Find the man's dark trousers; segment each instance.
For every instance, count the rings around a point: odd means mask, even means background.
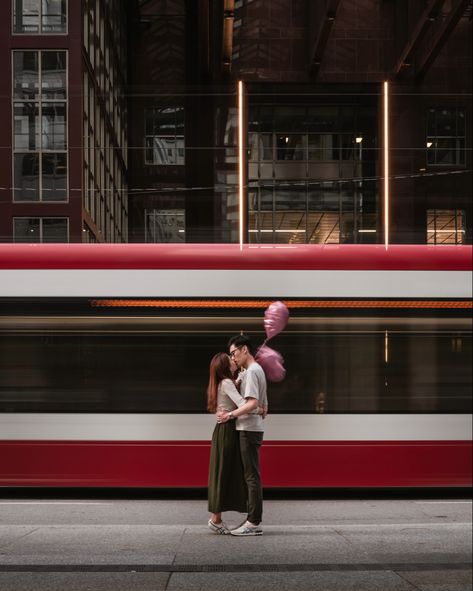
[[[240,449],[244,472],[244,476],[248,490],[248,521],[255,525],[259,525],[262,520],[263,502],[262,489],[260,471],[259,451],[263,440],[263,432],[255,431],[240,431]]]

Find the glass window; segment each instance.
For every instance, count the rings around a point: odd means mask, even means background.
[[[14,148],[20,150],[35,150],[39,149],[39,104],[32,102],[26,103],[15,103],[14,108]]]
[[[307,121],[307,129],[309,130],[321,132],[332,132],[338,129],[339,125],[339,110],[337,106],[325,106],[321,107],[308,108]]]
[[[322,211],[323,212],[309,213],[307,227],[308,225],[308,243],[325,244],[340,243],[340,223],[339,225],[340,216],[338,212]]]
[[[429,108],[427,115],[427,136],[426,140],[427,156],[427,165],[453,166],[465,166],[465,110],[457,108]]]
[[[43,200],[48,201],[62,201],[67,200],[67,166],[65,153],[53,153],[43,152],[42,157],[42,161],[41,182],[42,186]]]
[[[275,210],[306,210],[306,186],[296,186],[289,187],[281,186],[276,186],[275,195]],[[298,183],[298,181],[294,181],[294,183]]]
[[[306,160],[305,152],[306,154],[305,145],[305,135],[301,134],[276,134],[276,146],[277,160],[283,161]]]
[[[308,156],[310,161],[328,161],[336,159],[338,143],[337,142],[337,135],[331,134],[308,134]]]
[[[369,197],[363,186],[363,177],[374,176],[378,157],[376,149],[377,106],[357,103],[359,97],[353,97],[353,104],[331,104],[315,106],[287,105],[252,105],[249,111],[249,159],[253,164],[249,168],[249,185],[259,190],[250,203],[254,221],[259,221],[263,212],[272,212],[273,227],[267,228],[274,242],[296,242],[301,241],[326,243],[376,241],[376,225],[370,222],[365,228],[363,216],[366,212],[376,217],[377,189]],[[259,225],[251,230],[250,240],[262,242],[263,229]],[[294,225],[294,215],[297,211],[305,214],[305,230]],[[287,228],[278,224],[291,220]]]
[[[59,34],[67,32],[67,0],[12,0],[13,6],[13,32],[17,34]]]
[[[258,152],[258,148],[259,136],[257,133],[248,133],[248,159],[251,163],[259,160]]]
[[[276,107],[274,110],[274,130],[277,132],[305,131],[306,125],[306,109],[303,107]]]
[[[40,242],[40,218],[14,218],[14,242],[20,243],[27,242]]]
[[[153,165],[185,165],[184,114],[184,109],[181,107],[166,107],[164,108],[155,108],[145,110],[145,163]]]
[[[176,243],[185,241],[185,210],[181,209],[169,210],[145,210],[145,228],[146,242],[151,243]]]
[[[433,209],[427,211],[427,243],[432,244],[463,244],[465,231],[464,222],[464,212],[460,210],[443,210]]]
[[[39,183],[40,177],[39,153],[14,153],[14,201],[38,201],[40,197],[40,187]]]
[[[211,328],[204,333],[196,331],[191,322],[181,317],[180,332],[158,332],[148,335],[136,327],[132,332],[111,334],[92,332],[34,334],[0,333],[0,408],[2,412],[204,413],[206,402],[204,384],[208,378],[208,360],[222,345],[222,332],[231,334],[232,328],[222,317],[217,328]],[[388,358],[386,362],[386,333],[379,333],[379,318],[367,319],[371,326],[362,334],[337,325],[337,318],[327,316],[327,331],[309,329],[303,332],[283,331],[274,347],[283,355],[288,372],[285,380],[271,385],[271,412],[288,414],[341,413],[472,413],[471,332],[439,331],[437,321],[427,319],[429,330],[388,332]],[[159,388],[155,383],[159,374]]]
[[[66,150],[66,103],[42,103],[42,123],[41,127],[42,135],[42,140],[41,144],[43,149],[52,150]]]
[[[66,60],[66,51],[13,51],[13,62],[14,101],[13,106],[14,116],[13,195],[15,201],[67,201],[67,143]],[[41,96],[37,91],[41,87]],[[24,100],[14,100],[20,98]]]
[[[35,51],[15,51],[13,54],[13,76],[14,98],[28,100],[37,99],[39,91],[39,52]]]
[[[68,222],[67,218],[41,218],[42,226],[42,242],[47,243],[63,243],[68,242]]]
[[[274,189],[272,185],[262,185],[260,189],[260,210],[273,210],[273,189]]]
[[[41,53],[41,91],[43,99],[66,99],[66,51],[47,51]]]
[[[274,242],[277,243],[289,244],[306,242],[306,214],[301,212],[289,212],[285,213],[279,212],[274,214]]]
[[[64,243],[68,242],[68,218],[14,218],[14,241],[17,243],[45,242]]]

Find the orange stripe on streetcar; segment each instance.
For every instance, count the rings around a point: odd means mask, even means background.
[[[458,309],[471,309],[473,305],[471,301],[440,301],[418,300],[413,301],[393,300],[389,301],[369,300],[322,300],[316,301],[304,300],[298,301],[285,300],[284,302],[288,308],[295,309],[324,308],[401,308]],[[274,300],[163,300],[103,299],[90,301],[91,307],[117,307],[140,308],[230,308],[265,308]]]

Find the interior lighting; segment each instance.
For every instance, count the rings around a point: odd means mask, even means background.
[[[426,147],[429,148],[433,145],[433,142],[428,141],[426,144]]]
[[[388,363],[389,359],[389,342],[388,331],[385,331],[384,344],[384,359],[386,364]]]
[[[244,176],[243,172],[244,168],[243,149],[243,83],[240,79],[238,83],[238,147],[239,169],[239,233],[240,251],[243,251],[243,230],[244,202],[243,204],[244,196],[244,190],[243,186]]]
[[[355,138],[355,142],[359,144],[360,143],[363,141],[363,137],[359,136]]]
[[[434,233],[455,233],[455,232],[459,233],[463,233],[466,231],[462,229],[457,229],[456,231],[453,227],[452,229],[446,230],[442,230],[428,229],[427,232]]]
[[[359,229],[358,232],[361,233],[375,233],[378,232],[374,229]]]
[[[389,188],[389,127],[388,123],[389,117],[389,105],[388,96],[389,88],[388,83],[386,80],[384,83],[384,223],[385,245],[385,249],[388,250],[389,238],[389,207],[390,203]]]

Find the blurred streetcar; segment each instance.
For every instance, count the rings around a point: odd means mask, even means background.
[[[281,246],[197,245],[40,245],[0,245],[0,486],[205,487],[213,417],[204,412],[209,359],[216,351],[225,350],[228,337],[244,329],[258,345],[264,340],[263,313],[269,302],[282,298],[292,313],[286,330],[269,344],[284,354],[287,379],[269,386],[270,409],[262,452],[263,483],[267,487],[471,487],[471,385],[471,246],[403,246],[315,245]]]

